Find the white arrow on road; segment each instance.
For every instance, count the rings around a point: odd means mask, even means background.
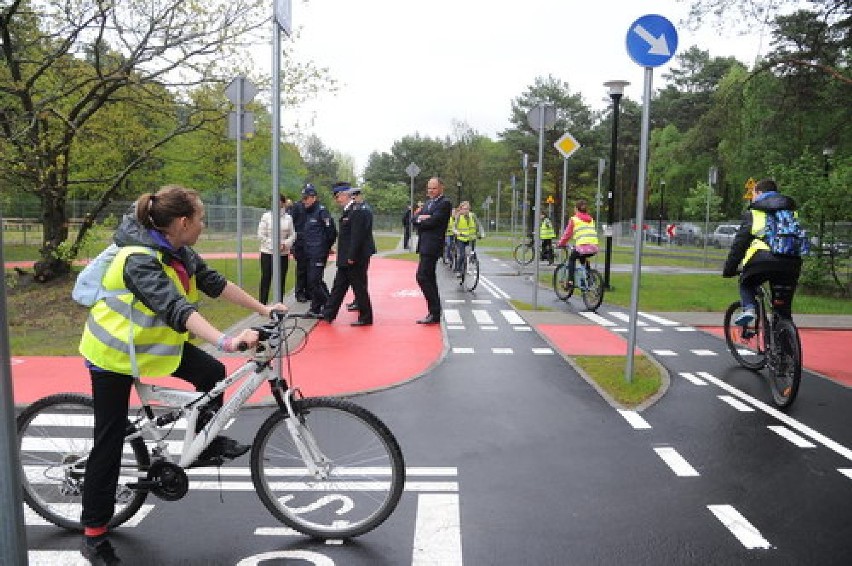
[[[665,56],[671,55],[666,39],[665,34],[660,34],[660,36],[655,38],[653,35],[640,24],[638,24],[634,27],[633,31],[649,44],[651,48],[649,51],[650,54]]]

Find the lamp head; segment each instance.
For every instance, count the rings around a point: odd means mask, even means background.
[[[611,97],[623,95],[624,89],[625,87],[630,85],[629,81],[617,80],[612,80],[604,83],[604,86],[609,89],[609,94]]]

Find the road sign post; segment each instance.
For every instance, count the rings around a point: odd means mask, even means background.
[[[638,64],[645,68],[640,146],[640,156],[637,185],[636,214],[636,224],[633,265],[627,358],[625,373],[625,380],[632,383],[636,338],[639,287],[641,272],[641,258],[643,238],[646,175],[650,114],[650,103],[652,92],[653,68],[664,64],[670,60],[677,46],[677,33],[671,22],[662,16],[650,14],[639,18],[629,27],[626,38],[626,44],[629,56]]]
[[[414,213],[414,180],[421,170],[413,161],[406,167],[405,172],[410,176],[410,190],[409,213],[410,214],[409,219]],[[408,245],[409,252],[411,250],[412,244],[412,238],[409,238]],[[411,226],[405,228],[410,230]]]
[[[535,202],[535,212],[533,216],[533,232],[534,246],[533,255],[535,266],[532,304],[534,309],[537,309],[538,285],[540,266],[540,250],[541,244],[540,233],[540,213],[542,184],[544,164],[544,132],[554,126],[556,121],[556,112],[555,107],[541,103],[528,112],[527,117],[530,127],[539,134],[539,140],[538,165],[536,173]]]

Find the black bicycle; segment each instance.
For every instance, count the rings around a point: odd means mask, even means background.
[[[553,275],[553,288],[556,295],[560,300],[566,301],[573,295],[575,288],[580,290],[584,304],[589,311],[596,311],[602,302],[604,294],[603,276],[589,264],[588,257],[579,257],[577,263],[574,275],[574,281],[571,281],[568,275],[569,271],[568,259],[570,252],[566,249],[562,260],[555,269]]]
[[[781,409],[791,406],[797,395],[800,386],[802,369],[802,357],[801,344],[798,331],[792,319],[780,315],[774,310],[772,289],[770,283],[765,283],[758,288],[754,322],[744,326],[734,324],[733,319],[741,308],[741,301],[735,301],[727,308],[724,318],[724,332],[727,345],[732,355],[741,366],[754,371],[758,371],[765,368],[769,369],[768,382],[774,404]]]

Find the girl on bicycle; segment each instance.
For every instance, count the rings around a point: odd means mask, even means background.
[[[570,219],[557,245],[558,248],[564,248],[573,239],[574,245],[568,259],[568,285],[573,286],[576,267],[576,262],[579,257],[584,263],[587,257],[591,257],[597,253],[599,243],[594,219],[588,214],[587,203],[584,199],[580,199],[576,202],[574,215]]]
[[[83,333],[79,349],[90,372],[94,405],[94,444],[86,467],[81,518],[84,529],[82,554],[95,564],[120,564],[107,537],[107,527],[113,514],[129,405],[129,396],[134,378],[172,375],[188,381],[199,391],[210,391],[216,382],[226,377],[226,367],[215,358],[189,342],[189,333],[218,346],[221,351],[234,352],[241,342],[252,348],[258,341],[257,332],[246,329],[231,338],[209,323],[196,309],[200,291],[211,297],[219,297],[268,317],[272,310],[287,310],[283,304],[266,306],[208,266],[190,246],[196,243],[204,227],[204,206],[197,192],[180,186],[165,186],[155,194],[146,193],[138,198],[132,211],[125,215],[114,236],[114,241],[120,248],[102,280],[103,288],[120,293],[100,299],[91,308]],[[199,457],[199,461],[239,457],[251,448],[221,435]],[[221,396],[210,403],[213,410],[222,406]]]

